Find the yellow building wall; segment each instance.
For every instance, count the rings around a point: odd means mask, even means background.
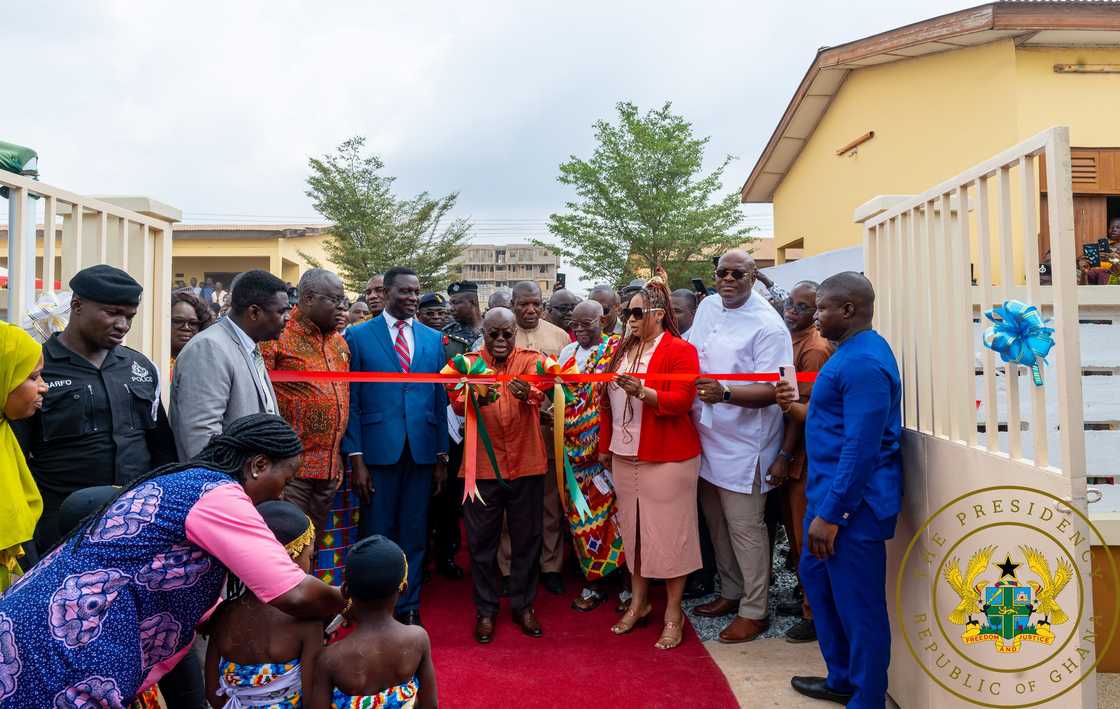
[[[323,243],[325,235],[312,236],[269,239],[176,239],[173,245],[172,267],[173,279],[189,281],[193,277],[202,282],[205,272],[237,272],[257,268],[266,269],[286,281],[296,284],[303,273],[312,267],[305,255],[310,257],[327,269],[337,270],[327,256]]]
[[[1053,71],[1054,64],[1120,64],[1120,47],[1100,48],[1071,48],[1029,47],[1016,50],[1017,86],[1017,111],[1020,140],[1056,125],[1069,125],[1072,147],[1118,147],[1120,143],[1120,74],[1060,74]]]
[[[877,195],[917,193],[1014,144],[1020,138],[1016,120],[1019,99],[1016,80],[1016,51],[1012,40],[860,69],[850,74],[774,196],[775,245],[780,247],[803,238],[805,256],[862,243],[862,227],[852,222],[853,209]],[[860,146],[854,156],[836,156],[835,150],[872,129],[876,137]]]

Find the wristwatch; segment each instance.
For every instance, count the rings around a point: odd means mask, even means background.
[[[779,456],[788,462],[793,462],[794,458],[794,455],[783,450],[780,450],[778,453]]]
[[[442,453],[437,453],[436,457],[438,462],[447,464],[449,461],[449,454],[440,452]]]
[[[726,403],[731,401],[732,393],[730,387],[725,384],[721,384],[723,390],[722,401]]]

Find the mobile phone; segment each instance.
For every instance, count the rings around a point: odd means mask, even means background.
[[[566,274],[558,272],[556,276],[556,283],[557,289],[564,289],[566,286]]]
[[[708,294],[708,291],[701,278],[693,278],[691,281],[694,291],[694,292],[702,297]]]
[[[1097,239],[1098,248],[1098,252],[1102,254],[1111,252],[1111,246],[1109,242],[1107,237]]]
[[[797,388],[797,384],[796,369],[791,365],[778,367],[781,380],[786,382],[796,390]]]
[[[1091,266],[1096,267],[1100,267],[1100,254],[1099,245],[1095,243],[1084,243],[1082,247],[1084,257],[1090,261]]]

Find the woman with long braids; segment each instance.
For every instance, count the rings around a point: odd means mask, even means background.
[[[700,374],[696,348],[681,338],[671,307],[669,291],[660,277],[653,278],[620,311],[628,332],[610,360],[609,371],[617,374],[601,400],[600,461],[612,470],[627,562],[632,574],[632,598],[629,608],[611,631],[621,635],[646,622],[651,611],[648,594],[650,578],[665,579],[668,599],[663,630],[655,648],[672,650],[682,642],[684,617],[681,602],[687,574],[701,567],[696,500],[700,444],[690,413],[695,395],[694,380],[643,380],[634,375],[649,373]]]
[[[0,598],[0,707],[122,707],[166,673],[189,651],[197,626],[213,608],[229,573],[235,575],[259,600],[298,618],[331,618],[344,607],[339,591],[302,571],[268,527],[254,505],[277,498],[299,466],[302,447],[292,428],[277,415],[255,414],[234,421],[190,462],[161,467],[133,481],[83,523]]]

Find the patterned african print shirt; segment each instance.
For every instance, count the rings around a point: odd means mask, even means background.
[[[308,479],[336,479],[342,476],[343,465],[339,450],[341,441],[347,427],[349,410],[349,385],[345,382],[292,382],[274,384],[280,415],[290,423],[300,438],[304,448],[302,464],[297,477]],[[349,371],[350,351],[342,335],[332,330],[327,336],[296,307],[278,340],[260,343],[260,347],[267,369],[299,371]]]

